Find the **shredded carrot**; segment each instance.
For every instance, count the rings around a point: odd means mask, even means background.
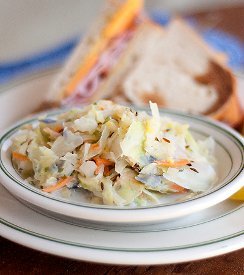
[[[98,157],[95,157],[93,158],[97,166],[99,166],[103,164],[105,166],[115,165],[113,164],[115,163],[107,159]]]
[[[91,148],[90,146],[91,150],[95,150],[99,149],[99,144],[97,143],[91,144]]]
[[[172,183],[170,186],[170,188],[180,193],[185,193],[187,191],[184,187],[177,185],[179,184]]]
[[[61,125],[57,125],[53,128],[53,132],[54,131],[58,133],[63,130],[63,126]]]
[[[112,172],[111,171],[108,166],[105,166],[104,169],[104,176],[108,176],[111,175]]]
[[[22,161],[28,161],[29,159],[26,155],[19,153],[15,151],[13,152],[12,153],[12,157],[15,159]]]
[[[73,178],[71,177],[66,177],[68,178],[63,178],[58,181],[55,185],[42,189],[42,191],[47,192],[49,193],[57,190],[60,189],[69,183]]]
[[[111,161],[107,159],[98,157],[95,157],[93,158],[97,166],[96,170],[95,171],[96,176],[99,172],[101,165],[104,165],[104,172],[107,171],[107,168],[105,167],[114,165],[114,162]]]
[[[182,160],[174,161],[164,161],[166,160],[155,161],[158,165],[166,167],[170,167],[172,168],[184,166],[188,164],[189,162],[190,164],[189,160],[183,159]]]

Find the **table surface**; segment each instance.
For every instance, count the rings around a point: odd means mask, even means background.
[[[39,252],[19,245],[0,237],[0,274],[233,274],[244,274],[244,249],[224,255],[209,259],[193,262],[189,262],[180,264],[176,264],[156,266],[144,266],[140,267],[134,266],[119,266],[95,264],[67,259]],[[204,26],[213,26],[226,31],[237,36],[244,42],[244,30],[243,26],[244,14],[244,5],[235,7],[207,12],[198,13],[193,16]]]
[[[0,256],[0,274],[87,274],[85,275],[94,274],[129,274],[164,274],[162,275],[171,274],[214,274],[218,275],[221,274],[238,275],[244,274],[244,249],[236,252],[227,254],[222,256],[200,261],[177,264],[154,266],[119,266],[95,264],[62,258],[35,251],[31,249],[23,247],[14,243],[0,238],[0,245],[1,249]]]

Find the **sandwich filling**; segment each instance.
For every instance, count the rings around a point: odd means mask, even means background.
[[[132,29],[126,31],[111,41],[110,46],[102,53],[94,67],[90,71],[84,78],[80,80],[72,94],[70,96],[63,99],[62,104],[67,106],[74,105],[85,102],[94,94],[103,80],[109,73],[113,68],[117,62],[118,58],[119,58],[129,42],[133,36],[134,31]]]
[[[87,101],[87,98],[92,96],[101,81],[111,69],[122,52],[132,35],[134,30],[143,19],[142,14],[143,0],[128,0],[124,1],[119,1],[115,3],[111,2],[108,14],[100,21],[105,23],[105,27],[101,22],[102,29],[98,25],[98,35],[86,37],[85,41],[90,41],[91,45],[87,54],[80,59],[76,60],[78,61],[75,71],[70,71],[70,77],[65,84],[61,90],[61,97],[63,100],[62,104],[70,104]]]

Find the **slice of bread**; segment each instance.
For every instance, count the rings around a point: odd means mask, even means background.
[[[235,80],[232,73],[224,65],[222,56],[210,49],[195,32],[180,20],[174,20],[165,31],[160,28],[156,28],[151,24],[144,24],[141,28],[140,35],[137,35],[130,44],[130,49],[127,50],[127,59],[130,59],[130,65],[126,73],[123,77],[123,81],[118,82],[118,85],[112,94],[116,94],[116,89],[120,94],[124,95],[124,99],[136,105],[142,106],[148,104],[149,100],[157,102],[159,106],[200,114],[205,114],[234,126],[240,122],[242,115],[242,111],[237,99]],[[111,79],[116,77],[110,74]],[[116,99],[116,95],[112,99]]]
[[[203,47],[197,45],[198,41],[192,41],[191,34],[183,32],[182,28],[183,24],[177,21],[170,24],[168,29],[164,31],[160,28],[155,28],[148,24],[141,33],[141,36],[136,38],[139,40],[137,44],[135,42],[133,57],[137,56],[137,62],[131,67],[130,72],[124,79],[121,89],[131,102],[138,105],[142,105],[147,104],[149,100],[153,100],[161,106],[165,106],[169,108],[195,113],[206,113],[214,105],[218,98],[216,90],[212,87],[195,80],[199,75],[204,75],[208,68],[210,52]],[[194,100],[194,105],[189,99]],[[139,49],[140,45],[143,45],[142,49]],[[139,56],[140,51],[144,53]]]

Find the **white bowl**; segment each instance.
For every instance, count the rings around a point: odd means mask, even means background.
[[[205,138],[210,135],[216,140],[216,156],[218,164],[218,181],[210,190],[192,198],[182,198],[182,201],[177,201],[174,195],[170,195],[165,196],[161,204],[145,207],[132,208],[124,207],[125,208],[91,204],[87,201],[85,196],[82,196],[82,192],[77,196],[66,199],[57,194],[48,194],[32,186],[21,178],[12,165],[10,152],[11,138],[19,129],[23,124],[36,122],[36,117],[19,122],[7,130],[0,138],[0,178],[3,185],[16,197],[39,210],[58,217],[64,219],[86,220],[94,222],[119,223],[152,223],[184,216],[214,205],[224,200],[230,196],[243,186],[243,165],[244,161],[243,146],[243,139],[238,133],[223,125],[202,117],[192,116],[167,110],[162,110],[161,114],[183,123],[189,124],[194,135],[198,139]]]
[[[0,170],[0,175],[1,183],[15,196],[32,207],[63,219],[79,221],[81,219],[97,222],[124,223],[151,223],[184,216],[211,206],[216,204],[224,200],[230,196],[243,186],[243,138],[236,132],[220,123],[215,123],[205,118],[193,117],[168,111],[164,111],[165,114],[179,121],[189,123],[194,134],[199,138],[211,135],[217,142],[217,148],[216,153],[219,164],[218,169],[219,179],[214,188],[203,194],[190,200],[180,203],[175,203],[174,198],[169,198],[168,205],[133,209],[121,209],[102,206],[91,205],[84,202],[69,201],[44,193],[24,182],[15,171],[12,166],[8,149],[8,139],[16,129],[13,126],[6,131],[5,129],[14,122],[31,113],[41,104],[50,85],[56,75],[56,71],[49,71],[27,80],[9,87],[0,93],[0,117],[5,119],[0,119],[0,131],[5,131],[1,139]]]

